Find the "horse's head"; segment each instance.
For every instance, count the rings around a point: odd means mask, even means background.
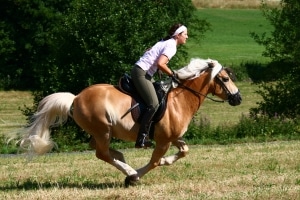
[[[219,64],[218,63],[219,67],[213,65],[210,66],[210,68],[218,67],[220,68],[212,70],[212,72],[217,70],[217,74],[212,74],[212,78],[211,89],[213,95],[215,95],[224,100],[227,100],[230,105],[233,106],[240,105],[242,100],[239,90],[235,84],[234,83],[235,79],[235,75],[231,68],[224,68]]]
[[[232,70],[228,68],[223,68],[221,64],[218,63],[218,61],[209,59],[206,60],[198,58],[193,58],[189,64],[183,68],[176,71],[178,78],[182,80],[192,80],[198,77],[200,78],[197,80],[204,80],[200,77],[207,77],[208,82],[210,82],[210,86],[207,92],[217,96],[222,99],[229,102],[230,105],[235,106],[240,104],[242,100],[240,93],[236,85],[234,84],[235,76]],[[185,88],[191,91],[195,94],[200,95],[207,97],[206,94],[201,93],[194,89],[185,86]],[[211,76],[200,75],[202,74],[210,75]]]

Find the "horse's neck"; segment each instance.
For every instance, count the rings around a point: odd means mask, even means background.
[[[190,90],[183,87],[181,87],[177,88],[172,91],[172,96],[175,98],[174,101],[177,108],[181,108],[186,114],[192,117],[198,110],[200,106],[203,102],[205,98],[209,91],[209,85],[210,79],[209,74],[204,74],[200,77],[193,80],[187,81],[183,83],[185,87],[187,87],[194,91],[194,92],[190,91]]]

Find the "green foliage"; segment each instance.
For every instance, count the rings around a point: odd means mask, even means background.
[[[8,143],[7,140],[7,139],[4,135],[0,135],[0,154],[11,154],[15,153],[14,154],[18,152],[18,148],[16,144],[17,143],[12,142]]]
[[[288,74],[283,78],[274,83],[262,83],[257,93],[261,95],[264,101],[258,102],[258,107],[250,109],[251,115],[254,116],[259,114],[266,115],[270,117],[277,116],[284,116],[288,118],[294,118],[299,117],[300,105],[298,98],[300,94],[300,88],[295,79],[294,75]]]
[[[38,103],[43,97],[54,92],[63,91],[68,91],[76,94],[86,87],[93,84],[100,83],[108,83],[115,84],[124,72],[128,72],[139,57],[144,51],[166,35],[169,27],[175,23],[182,23],[189,27],[190,35],[201,35],[208,29],[208,24],[194,17],[195,8],[190,0],[178,1],[164,0],[159,2],[151,0],[112,1],[84,0],[72,0],[69,8],[64,10],[63,15],[60,21],[51,32],[51,50],[47,56],[47,60],[42,67],[36,69],[39,84],[38,91],[33,93],[34,97],[34,108],[24,108],[23,113],[29,117],[33,114]],[[62,133],[67,130],[63,127],[59,128],[54,131],[54,137],[63,143],[73,140],[75,144],[83,142],[86,138],[81,133],[76,125],[68,123],[68,125],[73,126],[72,130],[68,130],[68,137]],[[186,53],[184,48],[179,48],[177,54],[169,64],[173,67],[178,68],[185,60]]]
[[[0,72],[1,86],[5,89],[9,88],[20,89],[34,89],[39,88],[39,70],[48,65],[52,65],[53,60],[50,56],[53,51],[53,35],[57,26],[61,23],[62,15],[69,0],[66,1],[56,0],[43,1],[39,0],[15,0],[13,1],[1,1],[0,6],[0,66],[1,64]]]
[[[250,117],[242,116],[239,124],[235,128],[237,138],[257,138],[258,140],[262,139],[268,141],[268,140],[281,139],[283,138],[287,140],[290,139],[299,139],[300,133],[299,119],[294,119],[294,120],[279,116],[274,116],[271,118],[263,115],[255,118]]]
[[[257,92],[263,97],[263,101],[258,103],[258,107],[251,110],[251,115],[264,114],[270,117],[277,115],[283,115],[287,117],[294,118],[298,116],[300,111],[299,97],[300,91],[300,83],[299,85],[300,77],[300,31],[299,27],[300,23],[300,2],[297,0],[281,0],[281,7],[270,9],[267,6],[263,7],[263,12],[266,17],[274,27],[274,32],[273,30],[270,37],[263,33],[260,37],[258,34],[252,33],[252,37],[260,44],[265,46],[264,56],[271,58],[273,62],[280,63],[281,68],[285,68],[285,73],[281,73],[281,78],[273,84],[267,84],[265,83],[261,84],[261,89]]]
[[[269,8],[265,5],[261,8],[264,15],[274,28],[274,29],[271,33],[271,37],[264,33],[260,36],[258,34],[252,33],[252,37],[260,44],[265,46],[264,56],[269,57],[274,61],[286,61],[299,64],[300,58],[299,59],[300,51],[300,43],[297,41],[300,41],[300,32],[299,28],[300,22],[300,2],[297,0],[282,0],[280,6],[281,7]],[[286,66],[291,68],[294,66]]]
[[[206,119],[201,119],[199,123],[193,122],[191,123],[189,128],[184,137],[189,144],[224,144],[244,142],[252,142],[269,141],[285,139],[284,140],[300,139],[300,123],[299,119],[290,120],[284,117],[274,116],[270,118],[263,115],[259,117],[254,118],[244,115],[240,119],[239,123],[233,126],[220,125],[216,127],[211,127]]]
[[[244,115],[242,115],[238,124],[230,126],[222,125],[212,127],[210,122],[207,118],[202,118],[198,121],[194,121],[193,120],[183,138],[189,145],[196,144],[229,144],[234,143],[257,142],[262,142],[278,140],[300,140],[300,119],[288,119],[284,117],[276,116],[270,118],[264,115],[255,118]],[[67,152],[91,150],[88,144],[89,140],[89,136],[77,126],[63,126],[63,127],[52,129],[52,136],[57,145],[58,148],[53,150],[56,152]],[[6,138],[0,136],[0,142],[1,146],[0,153],[4,154],[17,152],[18,148],[15,143],[12,142],[7,144]],[[117,139],[112,139],[111,147],[116,149],[133,148],[134,144]],[[74,123],[71,119],[70,123]]]
[[[48,68],[43,69],[41,78],[42,91],[46,94],[59,91],[68,91],[77,93],[89,85],[97,83],[108,83],[115,84],[124,72],[128,72],[144,51],[166,35],[169,28],[172,24],[179,22],[187,25],[192,33],[203,34],[209,25],[204,21],[200,21],[193,17],[193,13],[195,9],[190,1],[186,0],[182,1],[177,0],[175,1],[165,0],[157,2],[152,0],[110,1],[84,0],[74,0],[70,9],[64,20],[64,24],[60,28],[57,38],[56,62]],[[183,62],[186,54],[184,48],[180,48],[174,59],[170,62],[170,66],[177,67]]]
[[[64,152],[80,151],[91,150],[89,146],[89,140],[90,136],[85,132],[77,126],[73,120],[69,120],[68,125],[69,123],[69,126],[65,126],[53,129],[51,135],[56,143],[58,148],[54,149],[55,151]]]

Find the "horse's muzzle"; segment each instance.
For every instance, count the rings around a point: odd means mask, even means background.
[[[234,94],[230,94],[228,97],[228,101],[231,106],[236,106],[241,104],[242,98],[240,93],[238,90],[238,92]]]

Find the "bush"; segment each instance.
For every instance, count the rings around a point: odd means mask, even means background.
[[[252,37],[260,44],[265,46],[266,49],[263,55],[271,58],[273,63],[280,63],[280,68],[276,67],[282,70],[272,71],[269,67],[268,73],[272,75],[276,73],[280,75],[278,80],[274,83],[262,83],[258,93],[263,97],[263,101],[258,103],[258,107],[251,109],[252,116],[264,114],[270,117],[277,115],[284,116],[290,118],[294,118],[298,116],[300,112],[300,106],[299,102],[300,88],[300,30],[298,27],[300,26],[300,4],[299,0],[282,0],[280,6],[281,7],[270,9],[264,5],[263,9],[263,13],[274,27],[274,31],[271,32],[271,36],[269,36],[265,33],[260,36],[252,32]]]
[[[256,116],[255,118],[249,116],[243,115],[240,120],[239,123],[233,126],[220,125],[216,127],[211,127],[206,119],[202,119],[197,123],[193,121],[190,125],[188,130],[184,136],[184,139],[190,144],[224,144],[246,142],[259,142],[264,141],[283,140],[287,140],[300,139],[300,119],[297,118],[293,119],[288,119],[284,117],[277,116],[273,116],[273,118],[270,118],[264,115],[260,116]]]
[[[4,135],[0,135],[0,154],[14,154],[18,152],[18,147],[15,141],[12,141],[8,143],[7,140],[7,139]]]
[[[274,116],[270,118],[264,115],[254,118],[249,116],[243,115],[238,124],[232,126],[220,125],[216,127],[211,127],[209,120],[202,118],[198,121],[195,120],[191,122],[187,131],[183,138],[187,143],[188,145],[197,144],[201,144],[205,145],[210,144],[226,144],[252,142],[264,142],[278,140],[300,140],[300,119],[289,119],[278,116]],[[74,130],[74,126],[68,126],[57,129],[53,129],[53,133],[54,141],[57,143],[58,149],[55,149],[56,152],[66,152],[92,150],[91,149],[88,144],[89,140],[89,136],[82,130]],[[0,153],[5,154],[18,152],[18,148],[16,144],[12,142],[7,145],[6,140],[3,136],[0,139],[1,148]],[[135,144],[116,139],[112,139],[111,143],[111,147],[117,149],[132,148]],[[81,137],[74,132],[82,134]]]

